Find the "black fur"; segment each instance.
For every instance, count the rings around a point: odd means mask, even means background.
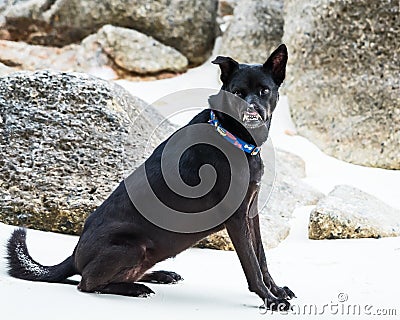
[[[31,257],[26,246],[26,230],[21,228],[14,230],[7,244],[8,273],[14,277],[26,280],[47,282],[66,283],[75,282],[66,279],[76,274],[76,270],[75,270],[72,257],[69,257],[61,263],[57,265],[48,267],[40,264]]]
[[[181,276],[173,272],[163,271],[144,273],[158,262],[174,256],[191,246],[203,238],[226,227],[235,248],[247,279],[250,291],[254,292],[262,298],[268,308],[277,309],[287,309],[291,306],[287,300],[295,296],[288,287],[280,287],[276,285],[269,273],[260,234],[257,204],[259,185],[263,172],[263,165],[260,155],[253,156],[246,153],[247,164],[250,172],[250,182],[243,180],[248,186],[245,198],[238,209],[227,220],[209,230],[191,233],[179,233],[166,230],[153,224],[143,217],[131,201],[123,181],[103,204],[86,219],[82,234],[72,255],[59,265],[47,267],[40,265],[31,258],[26,247],[26,232],[22,229],[15,230],[8,243],[9,274],[14,277],[34,281],[65,282],[67,278],[75,274],[83,276],[78,287],[83,292],[96,292],[135,296],[147,296],[154,291],[144,285],[136,282],[173,283],[181,280]],[[241,106],[225,103],[222,93],[209,98],[210,106],[215,112],[222,126],[240,138],[253,144],[262,145],[267,139],[273,112],[278,99],[278,89],[284,79],[287,56],[286,46],[281,45],[263,65],[240,64],[229,57],[217,57],[213,62],[221,67],[222,89],[240,97],[246,104]],[[194,186],[200,183],[198,169],[206,164],[211,164],[217,173],[217,180],[211,191],[199,199],[188,198],[177,195],[169,189],[161,174],[161,155],[170,137],[158,146],[144,164],[148,179],[154,191],[167,206],[186,212],[199,212],[215,206],[225,194],[231,178],[227,160],[223,154],[214,147],[204,144],[198,144],[187,149],[180,159],[179,166],[181,178],[186,184]],[[143,190],[143,178],[137,169],[133,174],[134,182],[130,189],[145,199],[147,195]],[[208,122],[211,110],[207,109],[195,116],[188,125]],[[255,127],[252,121],[241,121],[244,112],[258,113]],[[233,152],[242,157],[243,151],[231,146]],[[222,139],[210,125],[214,139]]]

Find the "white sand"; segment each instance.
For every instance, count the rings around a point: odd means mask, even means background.
[[[278,314],[260,314],[258,307],[262,302],[256,295],[248,292],[244,276],[235,253],[201,249],[191,249],[163,263],[156,268],[176,271],[184,277],[184,281],[176,285],[149,285],[157,294],[147,299],[79,293],[74,286],[58,284],[34,283],[11,278],[6,273],[5,259],[0,259],[0,319],[116,319],[120,318],[173,319],[256,319],[284,317]],[[287,285],[299,296],[292,302],[302,308],[307,305],[321,313],[326,304],[324,314],[317,317],[339,319],[343,313],[341,308],[350,306],[361,310],[361,319],[400,319],[399,286],[400,238],[312,241],[307,238],[308,217],[312,206],[296,209],[289,237],[276,248],[267,252],[271,273],[278,284]],[[378,197],[392,206],[400,208],[400,171],[394,171],[362,167],[342,162],[326,155],[304,138],[283,134],[286,129],[294,129],[289,117],[287,101],[283,96],[276,111],[271,134],[274,145],[299,155],[305,160],[307,175],[305,181],[327,194],[336,184],[345,183],[357,187]],[[151,103],[166,95],[182,89],[199,88],[218,88],[217,67],[208,63],[176,78],[136,83],[124,81],[117,81],[132,93]],[[70,255],[77,241],[76,237],[28,230],[28,247],[33,257],[43,264],[55,264]],[[0,224],[0,257],[4,256],[4,245],[13,227]],[[379,312],[378,308],[397,309],[397,316],[367,316],[366,311],[372,314]],[[194,114],[193,110],[172,118],[174,122],[182,124]],[[348,300],[337,306],[339,293],[341,298],[348,296]],[[291,315],[286,317],[303,319],[303,315]],[[165,109],[159,104],[160,111],[165,114]],[[391,311],[381,309],[381,313]]]

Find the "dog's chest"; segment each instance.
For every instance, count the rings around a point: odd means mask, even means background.
[[[249,168],[250,172],[250,184],[253,185],[259,186],[262,177],[264,172],[264,166],[261,158],[259,155],[255,156],[248,157]]]

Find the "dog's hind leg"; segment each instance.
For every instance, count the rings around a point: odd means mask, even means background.
[[[121,282],[123,283],[111,283],[102,288],[95,291],[97,293],[108,294],[112,294],[125,296],[136,297],[147,297],[151,294],[154,293],[150,288],[142,284],[134,283],[127,283]]]
[[[152,266],[146,259],[146,250],[145,246],[136,245],[127,247],[128,246],[112,246],[101,252],[91,261],[85,266],[82,272],[82,279],[77,288],[83,292],[91,292],[129,296],[136,297],[145,297],[154,292],[149,288],[143,284],[133,283],[139,280],[145,271]]]
[[[183,279],[180,275],[174,272],[170,271],[155,271],[144,274],[138,281],[141,282],[145,282],[163,284],[174,284]]]

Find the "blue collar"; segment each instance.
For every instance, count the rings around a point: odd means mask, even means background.
[[[221,126],[218,121],[214,112],[211,109],[210,114],[210,119],[208,123],[215,127],[216,131],[226,140],[238,148],[251,155],[256,155],[260,152],[261,148],[262,147],[257,147],[251,144],[249,144],[237,137],[232,134]]]

